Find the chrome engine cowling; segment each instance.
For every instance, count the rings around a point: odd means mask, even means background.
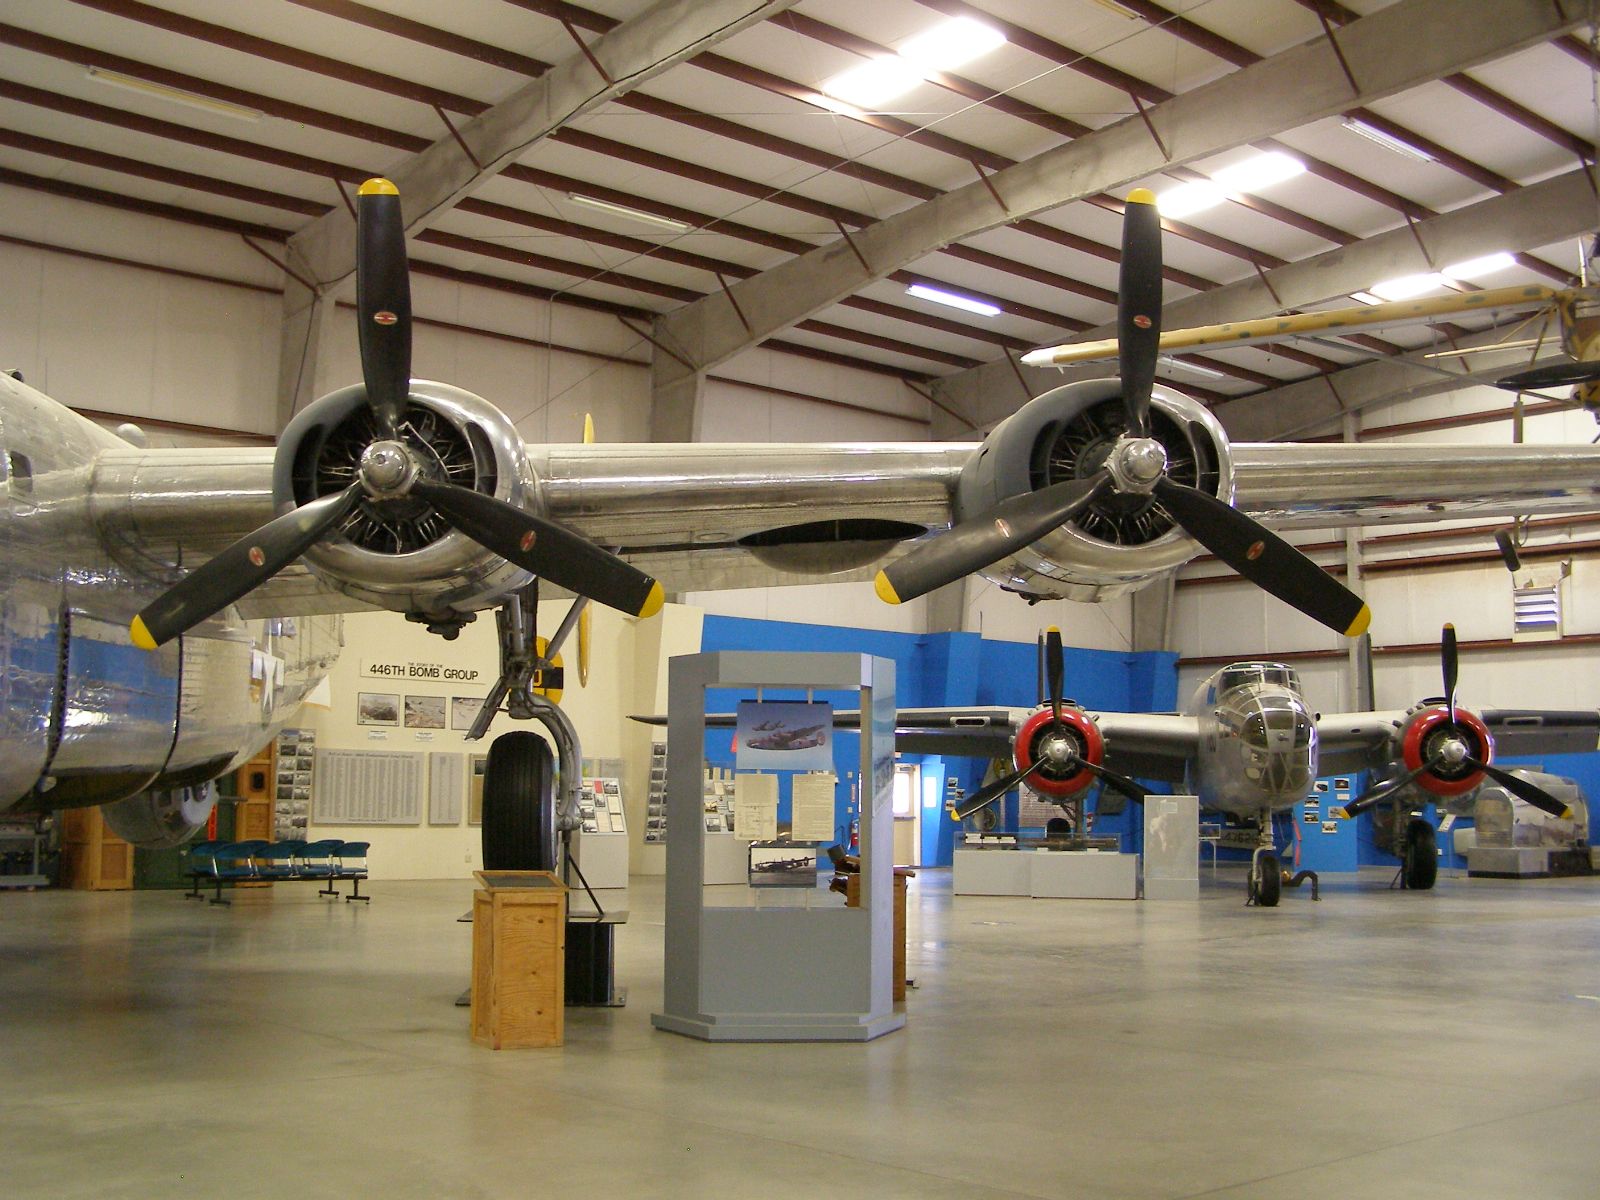
[[[346,521],[306,553],[307,561],[334,587],[365,602],[387,609],[441,619],[487,607],[500,597],[530,583],[531,576],[451,528],[424,500],[406,496],[395,499],[363,498]],[[536,479],[514,425],[499,409],[473,394],[443,383],[413,379],[399,437],[437,479],[473,489],[534,512],[542,512]],[[381,438],[363,386],[356,384],[323,396],[292,420],[282,435],[274,465],[274,505],[278,514],[348,487],[354,479],[364,451]]]
[[[1069,523],[981,573],[1000,587],[1030,598],[1099,601],[1129,592],[1194,557],[1200,550],[1150,495],[1108,490]],[[1098,472],[1125,425],[1120,382],[1115,378],[1071,383],[1037,397],[996,427],[960,476],[953,512],[957,522],[988,510],[1010,497]],[[1169,478],[1232,502],[1233,470],[1227,437],[1218,421],[1201,404],[1174,390],[1157,386],[1152,393],[1151,432],[1166,450]]]
[[[145,792],[103,807],[101,811],[106,824],[116,835],[137,848],[148,849],[164,849],[179,846],[191,840],[209,821],[216,804],[217,795],[214,785],[206,783],[197,786]]]

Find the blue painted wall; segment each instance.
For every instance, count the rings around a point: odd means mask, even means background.
[[[924,635],[708,615],[702,629],[702,650],[818,651],[868,653],[891,659],[896,663],[897,701],[900,708],[977,705],[1030,706],[1037,702],[1037,648],[1031,644],[985,640],[973,632]],[[1170,711],[1176,707],[1176,655],[1167,653],[1123,653],[1067,647],[1065,655],[1066,695],[1089,707],[1125,711]],[[943,810],[945,779],[953,775],[968,792],[979,786],[987,764],[963,758],[924,757],[923,862],[949,864],[958,827]],[[841,782],[836,802],[837,822],[842,828],[848,819],[849,786],[859,761],[859,737],[840,731],[835,735],[835,763]],[[1136,849],[1140,823],[1136,806],[1096,827],[1097,831],[1125,834],[1124,849]],[[734,754],[728,730],[708,732],[706,754],[711,765],[732,767]],[[707,693],[708,711],[731,711],[742,696],[725,688]],[[858,693],[817,693],[815,699],[827,699],[839,707],[856,708]],[[780,776],[780,819],[787,819],[788,779]],[[767,688],[766,699],[801,699],[805,694]],[[1009,801],[1007,819],[1016,822],[1015,801]]]

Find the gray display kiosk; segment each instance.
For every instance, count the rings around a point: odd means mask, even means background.
[[[663,1011],[652,1015],[654,1027],[711,1041],[866,1041],[904,1026],[904,1015],[894,1010],[892,996],[893,875],[894,661],[856,653],[723,652],[674,657],[669,666],[667,801],[666,926]],[[845,908],[842,898],[823,892],[817,907],[725,907],[706,903],[704,838],[678,834],[698,830],[702,822],[706,692],[707,688],[767,688],[859,691],[861,713],[860,908]]]

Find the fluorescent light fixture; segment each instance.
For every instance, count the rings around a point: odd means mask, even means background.
[[[1510,252],[1496,252],[1442,268],[1440,274],[1451,280],[1468,280],[1499,272],[1515,265],[1515,258]]]
[[[1198,376],[1219,379],[1224,377],[1224,373],[1206,366],[1190,362],[1171,356],[1159,356],[1157,362],[1171,369],[1186,371]]]
[[[586,195],[570,192],[567,198],[575,204],[613,215],[677,232],[687,231],[690,227],[687,223],[653,214]]]
[[[1275,150],[1256,155],[1248,159],[1213,172],[1211,178],[1216,185],[1228,192],[1256,192],[1304,173],[1306,169],[1304,163],[1290,155]]]
[[[252,122],[261,120],[263,113],[259,110],[208,97],[202,94],[91,66],[87,70],[88,77],[98,82],[155,97],[196,109]]]
[[[986,316],[998,316],[1003,311],[1000,307],[990,303],[922,284],[914,284],[907,287],[907,294],[926,300]]]
[[[1369,291],[1381,301],[1401,301],[1417,297],[1434,290],[1444,287],[1448,281],[1440,274],[1435,272],[1404,276],[1382,282],[1373,286]]]
[[[1174,219],[1181,218],[1220,205],[1227,197],[1227,192],[1209,180],[1197,180],[1181,184],[1162,193],[1157,198],[1157,207],[1161,216]]]
[[[1351,294],[1351,298],[1364,305],[1375,306],[1384,303],[1381,298],[1367,291],[1359,291]]]
[[[1388,149],[1393,152],[1417,161],[1426,162],[1435,161],[1432,154],[1359,118],[1347,118],[1342,123],[1344,128]]]
[[[907,92],[922,82],[922,75],[909,63],[895,56],[871,59],[830,78],[821,85],[820,91],[863,109],[874,109],[891,99]]]
[[[992,51],[1005,43],[1006,39],[1000,31],[979,21],[965,17],[958,17],[941,23],[912,37],[898,47],[899,56],[926,71],[935,72],[953,69]]]

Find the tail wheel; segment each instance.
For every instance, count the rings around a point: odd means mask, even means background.
[[[556,833],[553,754],[547,742],[532,731],[515,731],[498,736],[490,746],[484,774],[482,816],[482,855],[484,870],[554,870],[556,865]]]
[[[1403,865],[1403,879],[1406,888],[1412,890],[1428,890],[1433,888],[1437,879],[1438,859],[1435,826],[1422,818],[1412,818],[1407,827]]]

